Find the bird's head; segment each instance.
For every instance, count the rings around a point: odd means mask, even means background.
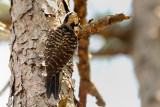
[[[70,29],[74,30],[76,32],[80,30],[81,29],[82,29],[80,25],[80,19],[77,13],[73,12],[70,12],[66,14],[63,24],[64,24]]]

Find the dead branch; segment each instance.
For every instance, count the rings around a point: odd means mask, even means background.
[[[88,93],[93,96],[95,96],[97,100],[96,104],[100,106],[105,106],[105,101],[104,100],[98,91],[96,87],[92,81],[87,81],[87,85],[86,88],[87,86],[86,90],[87,88],[87,93]]]
[[[0,96],[4,93],[9,86],[9,82],[10,84],[9,80],[7,83],[0,92]]]
[[[78,66],[80,77],[80,85],[79,92],[80,102],[82,103],[84,107],[86,107],[86,101],[87,93],[91,94],[91,95],[96,97],[97,101],[97,105],[101,106],[105,106],[105,102],[102,97],[99,93],[97,89],[93,83],[90,79],[90,67],[88,53],[88,48],[89,42],[88,38],[91,34],[96,33],[102,30],[108,25],[125,20],[130,18],[133,16],[126,16],[123,14],[109,15],[97,20],[93,20],[91,21],[87,24],[86,23],[86,18],[85,20],[86,12],[86,0],[74,0],[75,6],[75,10],[79,15],[82,21],[82,23],[81,24],[85,26],[83,26],[82,30],[79,32],[78,37],[79,39],[83,38],[83,40],[79,41],[79,51],[78,49],[79,57],[79,64],[77,64]],[[85,38],[82,37],[86,36],[85,37]]]
[[[105,106],[105,103],[103,99],[99,93],[95,86],[92,82],[89,81],[91,81],[90,78],[90,66],[88,52],[89,54],[88,50],[89,44],[89,36],[86,37],[82,39],[84,40],[79,41],[79,51],[78,49],[79,63],[77,65],[79,70],[80,78],[80,82],[79,93],[80,101],[83,105],[83,107],[86,107],[87,95],[87,93],[91,94],[91,95],[96,97],[97,101],[97,104],[101,106]],[[85,18],[87,10],[86,7],[86,2],[88,1],[84,0],[74,0],[75,6],[75,10],[79,15],[81,19],[82,25],[86,24],[86,18]],[[84,30],[85,32],[85,26],[84,27],[82,30],[82,31]],[[84,34],[88,34],[90,33],[86,33]],[[86,30],[90,30],[88,29],[86,29]],[[81,31],[80,33],[82,33]],[[89,86],[91,87],[88,87]]]
[[[80,75],[80,79],[79,94],[80,101],[83,105],[83,107],[86,107],[87,95],[86,87],[84,87],[88,84],[83,80],[90,80],[90,68],[89,70],[90,66],[89,63],[88,50],[89,42],[88,37],[84,38],[82,39],[84,40],[79,41],[78,53],[79,57],[79,63],[77,64],[79,73]],[[75,12],[77,12],[79,14],[81,21],[81,25],[83,25],[87,23],[86,18],[85,19],[87,12],[86,4],[87,0],[74,0],[75,6],[75,10],[74,8]]]
[[[81,78],[80,83],[80,90],[79,94],[80,98],[80,102],[85,106],[86,102],[86,97],[87,93],[91,94],[91,95],[96,97],[97,101],[97,104],[100,106],[105,106],[105,102],[95,86],[92,82],[86,82],[87,79],[87,81],[91,81],[90,78],[89,60],[88,55],[88,45],[89,43],[88,38],[91,34],[96,33],[105,29],[104,28],[108,27],[106,26],[117,22],[119,22],[128,19],[129,19],[133,16],[125,16],[125,15],[121,13],[121,14],[112,15],[108,15],[100,19],[94,20],[93,20],[87,24],[83,26],[82,30],[79,32],[78,37],[80,39],[84,37],[86,37],[82,40],[84,41],[80,41],[79,52],[79,59],[80,61],[78,65],[79,73]],[[85,17],[80,17],[83,18]],[[83,14],[82,16],[84,16]],[[83,87],[82,85],[83,83]]]
[[[131,18],[134,16],[126,16],[122,13],[119,14],[111,15],[104,16],[103,18],[97,19],[92,20],[91,22],[83,26],[82,30],[79,32],[78,37],[79,38],[81,38],[85,36],[89,36],[90,35],[101,31],[105,29],[103,28],[106,28],[108,25],[123,21],[124,20],[126,20]]]
[[[91,55],[95,56],[99,56],[112,55],[121,54],[119,53],[124,54],[128,54],[132,53],[132,50],[128,49],[124,50],[107,50],[103,52],[101,52],[91,53]]]

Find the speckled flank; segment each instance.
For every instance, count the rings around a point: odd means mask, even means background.
[[[45,60],[48,79],[49,79],[56,75],[57,71],[61,71],[62,69],[67,63],[71,58],[72,57],[77,46],[77,37],[74,32],[73,30],[67,28],[67,26],[63,25],[62,26],[58,28],[54,31],[53,30],[49,33],[47,41],[46,39],[45,56]]]
[[[54,31],[55,30],[51,30],[49,34],[45,44],[46,44],[45,49],[45,60],[47,76],[46,87],[47,91],[46,92],[49,99],[52,93],[53,93],[55,99],[58,99],[59,80],[59,72],[61,72],[63,67],[67,64],[72,57],[76,49],[78,41],[78,39],[74,31],[64,23],[63,22],[62,26],[61,26]]]

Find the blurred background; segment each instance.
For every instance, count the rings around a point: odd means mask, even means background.
[[[106,103],[107,107],[141,107],[142,104],[145,107],[159,107],[160,95],[159,86],[158,82],[160,82],[158,78],[160,69],[158,68],[160,64],[157,60],[159,59],[158,54],[160,55],[160,49],[159,45],[160,41],[160,20],[158,23],[157,21],[160,17],[160,7],[157,1],[153,0],[151,4],[149,1],[127,0],[88,0],[87,5],[87,20],[92,19],[97,19],[104,16],[108,14],[124,13],[126,15],[134,15],[134,18],[132,19],[108,26],[105,30],[97,34],[92,35],[90,38],[90,47],[89,45],[90,54],[91,78],[97,88],[104,99]],[[8,67],[9,57],[10,53],[9,48],[9,29],[11,22],[9,14],[9,0],[0,0],[0,90],[2,90],[8,82],[10,77],[10,71]],[[76,98],[78,98],[79,84],[79,76],[76,64],[78,60],[76,56],[74,62],[75,63],[73,76],[76,80],[76,84],[75,91]],[[2,93],[0,93],[0,107],[5,107],[8,100],[9,88]],[[89,95],[87,97],[87,107],[97,107],[95,98]],[[70,0],[72,12],[74,9],[73,0]]]

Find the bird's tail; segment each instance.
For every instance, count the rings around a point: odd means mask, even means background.
[[[55,101],[56,100],[58,99],[59,85],[59,73],[57,73],[53,78],[47,81],[45,86],[47,90],[46,89],[46,93],[49,100],[52,93],[53,93]]]

